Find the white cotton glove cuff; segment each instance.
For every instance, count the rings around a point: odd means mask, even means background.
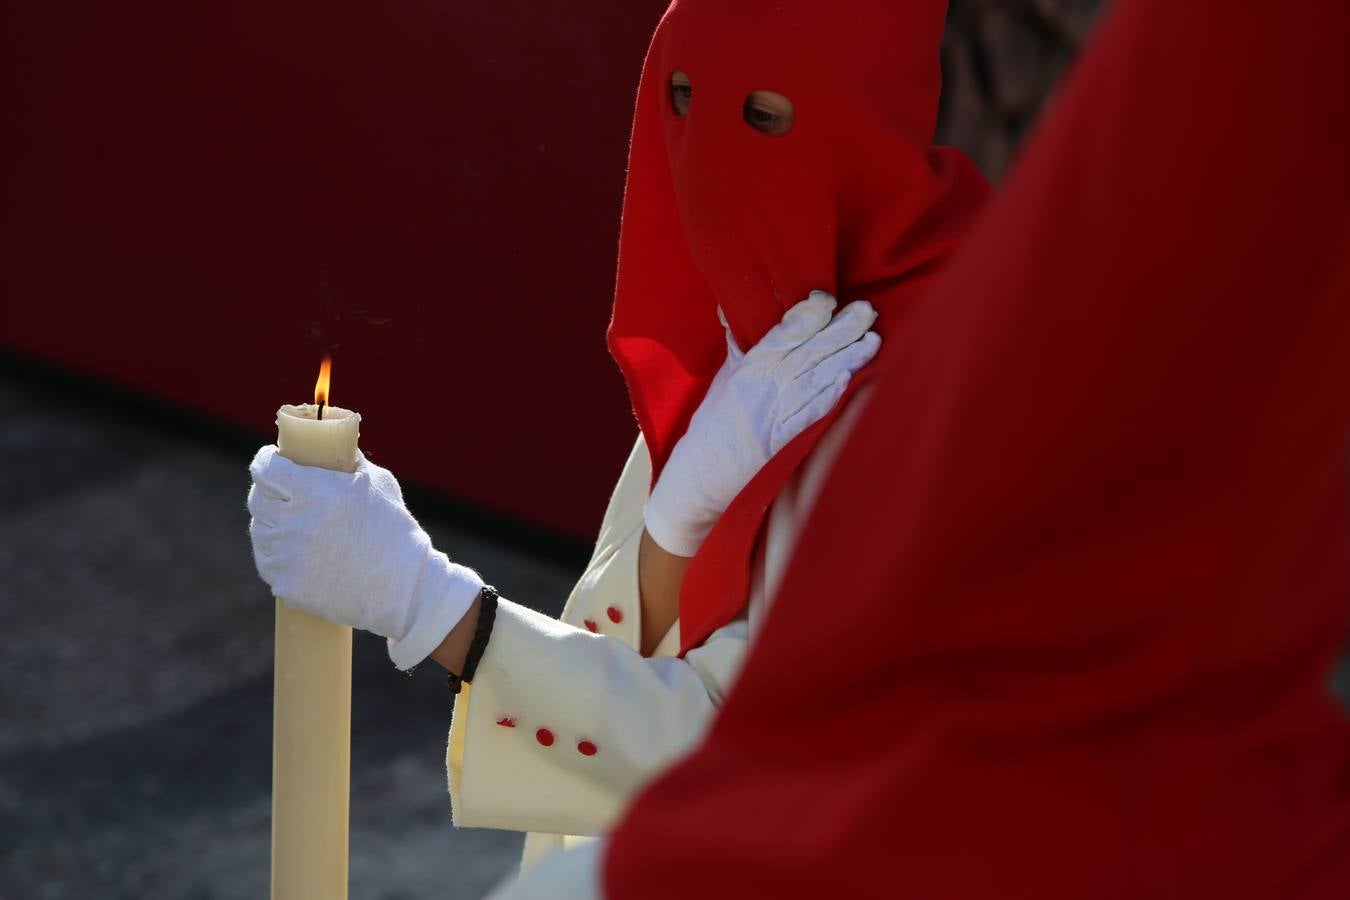
[[[855,372],[871,361],[880,347],[880,337],[870,330],[878,315],[867,301],[855,301],[835,315],[836,298],[820,290],[797,304],[750,350],[742,352],[727,328],[727,356],[666,463],[646,505],[644,518],[648,533],[665,550],[678,556],[693,557],[723,512],[773,455],[828,413],[841,398]]]
[[[708,496],[688,479],[667,477],[663,474],[652,491],[644,511],[644,520],[647,532],[658,545],[669,553],[684,557],[693,557],[729,502]]]
[[[483,579],[473,570],[450,561],[444,553],[432,550],[427,558],[414,590],[410,610],[410,620],[405,625],[401,638],[388,637],[388,651],[391,659],[400,670],[410,669],[430,655],[464,616],[484,585]]]
[[[455,564],[433,548],[429,537],[406,508],[400,488],[393,474],[361,457],[354,474],[296,465],[270,445],[259,450],[250,468],[254,483],[249,495],[250,531],[255,560],[260,575],[286,604],[326,619],[376,633],[390,639],[389,652],[396,665],[405,670],[425,658],[464,615],[484,583],[474,571]]]
[[[691,558],[696,554],[703,541],[711,530],[711,525],[707,526],[681,528],[673,523],[670,519],[659,514],[654,515],[649,512],[644,517],[647,531],[655,542],[663,549],[676,556]],[[652,509],[649,502],[648,510]]]

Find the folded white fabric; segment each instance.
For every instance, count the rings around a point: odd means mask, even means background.
[[[727,329],[728,355],[666,464],[649,499],[644,516],[648,532],[662,548],[678,556],[693,556],[724,510],[775,453],[822,417],[839,401],[853,375],[877,354],[881,338],[870,329],[878,314],[867,301],[854,301],[831,318],[837,302],[830,294],[817,290],[792,308],[750,351],[742,353]]]
[[[273,444],[259,450],[249,468],[254,481],[248,496],[251,538],[257,570],[276,595],[292,606],[333,621],[388,637],[390,657],[401,670],[411,668],[431,653],[466,612],[484,584],[473,570],[454,563],[433,548],[429,537],[406,508],[400,486],[391,472],[361,457],[356,471],[350,474],[297,465],[281,456]]]

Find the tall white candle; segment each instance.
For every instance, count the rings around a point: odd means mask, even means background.
[[[348,846],[351,696],[351,629],[289,607],[278,599],[275,630],[274,721],[271,871],[271,897],[275,900],[346,900],[348,893]],[[318,419],[319,405],[282,406],[277,415],[279,453],[299,464],[350,472],[356,468],[360,416],[348,410],[324,406],[322,420]]]

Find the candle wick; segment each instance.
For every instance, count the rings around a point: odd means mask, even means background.
[[[317,420],[322,421],[325,404],[322,400],[318,405]]]

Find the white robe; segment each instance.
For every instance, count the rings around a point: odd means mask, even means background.
[[[447,752],[447,766],[454,824],[526,831],[523,868],[562,849],[585,844],[608,829],[638,790],[700,739],[733,682],[785,568],[799,527],[861,403],[855,400],[829,431],[770,506],[764,538],[752,563],[750,595],[745,615],[715,631],[705,643],[680,659],[677,621],[650,659],[639,654],[640,616],[638,553],[651,469],[645,444],[640,436],[613,492],[592,557],[558,621],[502,599],[492,635],[474,679],[456,698]],[[567,860],[555,859],[543,868],[568,867],[575,883],[572,894],[558,893],[561,885],[550,878],[549,896],[598,896],[595,868],[599,848],[589,848]]]

